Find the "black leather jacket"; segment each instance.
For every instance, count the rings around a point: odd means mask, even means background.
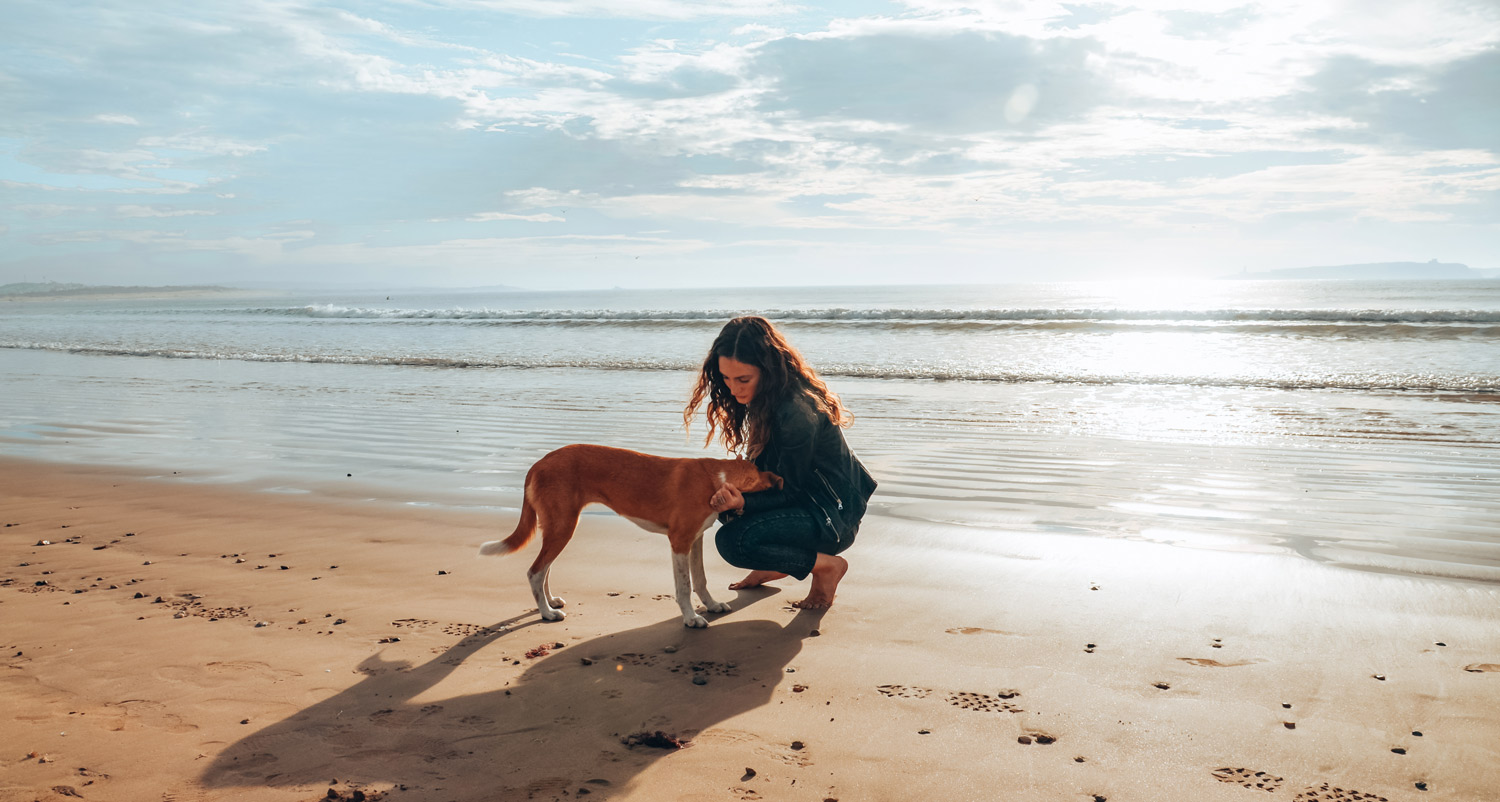
[[[806,508],[822,520],[824,537],[831,543],[840,543],[855,533],[877,483],[848,447],[842,432],[804,393],[793,390],[771,410],[771,432],[763,451],[753,460],[760,469],[777,473],[784,481],[784,488],[745,494],[744,514],[751,514],[794,504]]]

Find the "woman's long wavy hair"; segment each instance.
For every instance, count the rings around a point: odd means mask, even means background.
[[[729,320],[712,344],[684,413],[684,425],[689,428],[698,409],[706,400],[708,429],[704,442],[707,446],[717,435],[727,450],[752,458],[762,453],[770,433],[769,424],[770,411],[790,393],[801,392],[837,426],[846,427],[852,423],[852,416],[837,397],[803,360],[800,354],[769,321],[761,317],[745,316]],[[727,357],[761,369],[756,394],[748,406],[735,400],[719,368],[720,357]]]

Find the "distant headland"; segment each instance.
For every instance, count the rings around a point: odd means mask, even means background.
[[[1290,268],[1256,272],[1245,270],[1240,273],[1221,277],[1225,279],[1244,280],[1292,280],[1315,279],[1374,280],[1418,280],[1489,279],[1500,278],[1500,269],[1476,269],[1460,263],[1442,263],[1434,259],[1427,262],[1393,262]]]
[[[244,291],[227,287],[207,285],[178,286],[120,286],[49,282],[25,282],[0,285],[0,298],[19,299],[43,299],[121,297],[152,297],[169,296],[239,294]]]

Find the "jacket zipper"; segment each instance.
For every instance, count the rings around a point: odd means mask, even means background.
[[[843,508],[841,499],[831,486],[831,484],[819,469],[814,468],[814,473],[820,480],[828,492],[835,500],[837,509],[842,512]]]

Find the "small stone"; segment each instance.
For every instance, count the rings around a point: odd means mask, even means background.
[[[1422,781],[1415,782],[1415,786],[1418,790],[1425,791],[1429,790],[1427,783]]]
[[[929,734],[932,732],[928,729],[925,728],[918,730],[918,734],[923,735]]]
[[[672,645],[667,646],[662,649],[666,653],[671,654],[677,652],[677,647]]]
[[[1042,734],[1035,737],[1036,743],[1043,745],[1049,745],[1056,742],[1056,738],[1049,735]]]
[[[692,679],[692,683],[696,685],[706,685],[708,681],[705,677],[700,674],[695,674]]]
[[[821,632],[817,629],[812,629],[809,634],[812,637],[816,637],[821,636]]]
[[[1423,737],[1423,733],[1420,731],[1412,731],[1412,735],[1416,737]]]
[[[1286,729],[1291,730],[1295,730],[1296,726],[1295,722],[1284,722],[1283,724]]]
[[[586,657],[580,658],[581,665],[588,666],[593,665],[595,661]]]
[[[799,751],[805,748],[805,744],[799,740],[800,741],[794,741],[790,744],[790,748],[795,751]]]
[[[1435,645],[1441,647],[1445,647],[1448,645],[1444,642],[1436,642]]]
[[[342,618],[337,618],[333,623],[335,626],[345,624],[346,620]]]
[[[1032,738],[1026,735],[1018,736],[1017,743],[1025,745],[1030,745],[1032,742]]]
[[[244,720],[241,720],[240,724],[245,725],[249,724],[251,720],[247,719],[242,719]]]
[[[255,628],[262,628],[270,626],[270,623],[266,621],[259,621],[254,624]]]
[[[1382,674],[1376,674],[1371,676],[1375,679],[1381,681],[1386,681],[1386,676]]]
[[[449,572],[445,570],[439,570],[437,573],[438,576],[448,575]]]
[[[1399,747],[1393,748],[1391,750],[1392,753],[1400,755],[1405,755],[1408,751],[1404,748]]]

